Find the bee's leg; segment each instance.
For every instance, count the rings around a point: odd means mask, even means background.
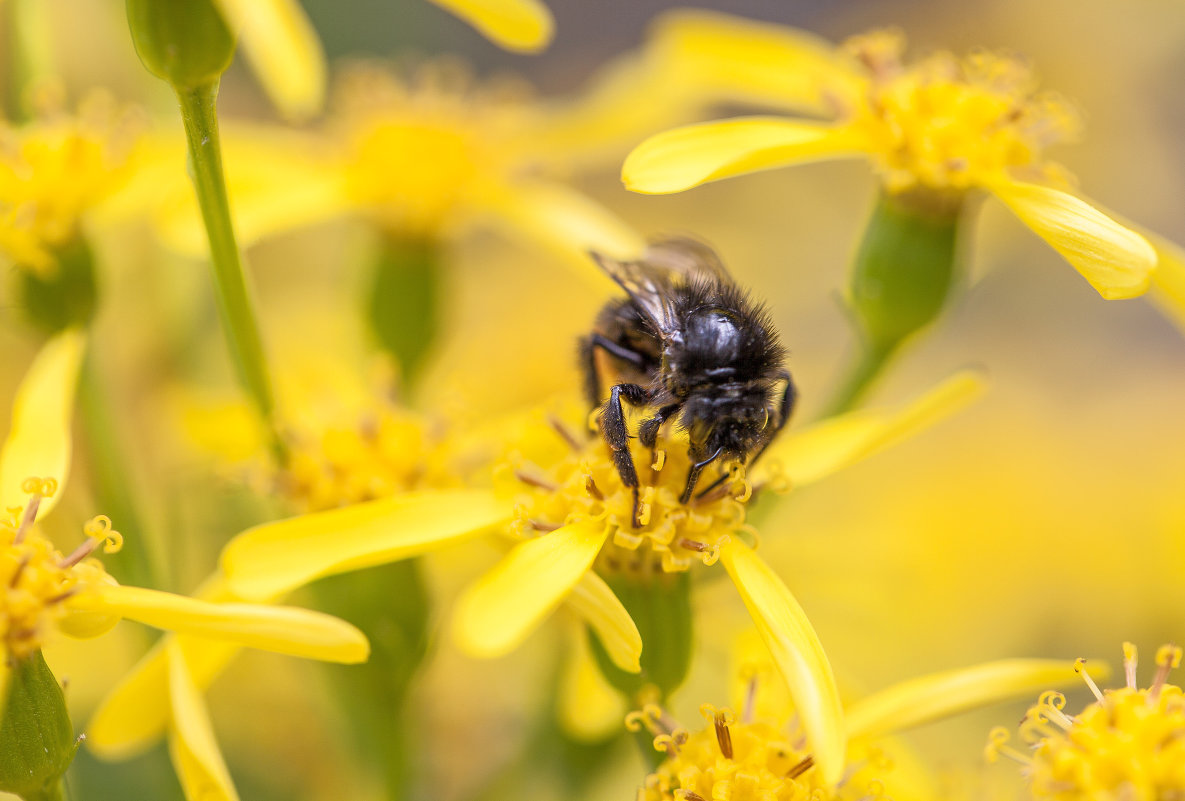
[[[711,456],[692,464],[689,470],[685,489],[680,499],[681,503],[685,504],[689,502],[703,468],[710,464],[721,455],[723,448],[718,448]]]
[[[632,489],[633,497],[633,527],[640,527],[638,516],[639,506],[639,481],[629,448],[629,436],[622,404],[623,399],[634,406],[641,406],[649,401],[650,395],[647,390],[639,385],[626,383],[614,385],[610,392],[610,396],[598,418],[602,434],[610,448],[615,466],[624,485]]]
[[[645,370],[646,360],[641,354],[617,343],[601,334],[593,332],[589,337],[580,339],[580,360],[584,373],[585,392],[591,406],[595,407],[601,404],[602,400],[600,376],[595,357],[595,350],[599,347],[614,357],[631,364],[641,370]]]
[[[751,465],[756,462],[776,436],[788,422],[792,414],[797,398],[797,391],[789,372],[781,371],[778,378],[786,383],[779,409],[778,417],[769,433],[764,439],[760,447],[754,454],[747,464]]]
[[[655,447],[658,433],[662,425],[675,413],[682,407],[682,403],[673,403],[658,409],[653,416],[643,421],[639,429],[639,440],[643,446],[651,449]]]

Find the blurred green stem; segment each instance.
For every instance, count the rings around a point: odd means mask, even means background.
[[[226,329],[233,358],[241,381],[271,434],[275,456],[283,458],[283,446],[275,427],[273,394],[251,293],[244,272],[234,233],[221,158],[216,106],[219,83],[216,79],[190,89],[177,89],[188,148],[190,169],[209,242],[218,304]]]
[[[439,243],[425,239],[413,239],[388,236],[383,241],[373,266],[373,277],[367,301],[367,319],[380,345],[395,361],[399,368],[402,387],[406,397],[413,391],[436,341],[440,326],[442,261]]]

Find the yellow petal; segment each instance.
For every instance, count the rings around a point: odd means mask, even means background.
[[[804,486],[826,477],[939,421],[970,402],[983,391],[984,381],[980,372],[965,370],[954,375],[914,402],[900,409],[873,409],[859,410],[824,420],[802,430],[784,434],[770,446],[754,469],[754,481],[764,481],[775,475],[785,476],[792,486]]]
[[[137,587],[105,586],[86,603],[94,608],[154,627],[301,657],[344,663],[364,662],[369,654],[369,643],[361,632],[346,622],[319,612],[291,607],[241,603],[214,603],[165,592]]]
[[[240,597],[255,599],[277,596],[320,577],[390,562],[417,555],[508,521],[511,511],[490,492],[482,490],[447,490],[409,493],[396,497],[302,516],[258,526],[241,533],[228,544],[222,553],[222,566],[229,588]]]
[[[166,732],[171,719],[169,700],[168,657],[170,646],[175,645],[181,652],[194,685],[201,691],[206,690],[240,650],[241,645],[180,635],[166,635],[146,654],[103,700],[86,728],[86,745],[100,758],[117,761],[131,758],[147,750]]]
[[[1147,291],[1156,263],[1156,252],[1145,238],[1115,221],[1079,198],[1057,189],[1024,182],[994,182],[988,187],[1029,227],[1074,266],[1105,299],[1132,298]]]
[[[565,603],[578,614],[593,630],[613,662],[624,671],[636,673],[640,671],[640,658],[643,645],[639,631],[628,612],[606,583],[596,573],[586,572],[572,589]]]
[[[497,565],[467,589],[458,600],[453,621],[453,634],[461,648],[475,657],[496,657],[511,651],[555,608],[590,568],[607,534],[603,525],[582,523],[570,525],[519,544]]]
[[[847,729],[850,737],[877,737],[985,705],[1012,699],[1034,696],[1044,690],[1082,680],[1074,673],[1072,661],[1039,659],[1009,659],[928,675],[897,684],[850,706],[847,711]],[[1088,669],[1093,678],[1104,678],[1110,673],[1106,665],[1088,663]]]
[[[431,0],[437,5],[449,11],[467,22],[492,41],[506,49],[521,52],[536,52],[546,47],[551,41],[554,31],[554,21],[550,12],[540,0]]]
[[[175,643],[167,651],[169,697],[173,724],[170,740],[170,755],[187,799],[201,799],[205,801],[238,801],[238,796],[217,744],[204,703],[188,671],[184,657]]]
[[[1165,238],[1148,232],[1143,233],[1156,250],[1158,262],[1153,278],[1152,290],[1150,296],[1157,306],[1185,332],[1185,251]]]
[[[621,732],[627,710],[622,694],[608,684],[592,655],[585,632],[581,629],[573,632],[570,646],[567,651],[559,682],[556,714],[562,730],[578,741],[596,743]]]
[[[679,88],[684,81],[714,101],[764,105],[819,114],[835,114],[837,103],[855,103],[866,82],[847,56],[828,41],[804,31],[701,9],[678,9],[662,14],[656,21],[645,49],[670,66],[671,79]]]
[[[824,780],[834,785],[843,774],[846,743],[843,712],[836,683],[827,657],[815,632],[804,612],[783,582],[755,552],[739,540],[732,539],[721,549],[721,561],[730,575],[790,690],[794,705]]]
[[[60,496],[68,474],[71,457],[71,421],[76,388],[85,348],[85,338],[82,331],[71,329],[57,335],[43,346],[19,386],[14,400],[11,427],[0,454],[0,508],[24,506],[29,497],[21,491],[21,484],[29,477],[54,478],[59,482],[58,492],[41,503],[39,517],[48,512]]]
[[[319,111],[324,102],[326,83],[325,55],[315,29],[297,0],[216,0],[219,9],[239,36],[239,42],[265,90],[282,113],[289,118],[301,119],[309,117]]]
[[[627,156],[622,169],[622,179],[628,189],[639,193],[658,194],[678,192],[712,181],[743,174],[815,161],[858,156],[866,149],[861,138],[853,129],[773,117],[748,117],[690,125],[663,132],[644,141]]]
[[[588,254],[591,249],[620,260],[638,259],[645,250],[646,242],[638,232],[606,208],[585,195],[558,184],[536,182],[519,184],[496,192],[492,190],[474,200],[495,224],[501,223],[530,241],[548,248],[570,266],[600,285],[604,285],[604,277]]]

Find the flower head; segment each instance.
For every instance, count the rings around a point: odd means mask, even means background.
[[[0,253],[19,267],[47,275],[54,271],[53,251],[76,237],[84,215],[114,193],[130,175],[130,161],[136,142],[131,115],[115,110],[109,97],[94,93],[83,102],[75,115],[50,107],[33,122],[21,125],[0,122]]]
[[[1157,258],[1149,242],[1071,193],[1071,176],[1044,156],[1047,146],[1076,136],[1079,121],[1072,107],[1055,95],[1039,92],[1028,66],[1008,55],[979,51],[961,59],[943,51],[909,63],[903,58],[904,42],[898,33],[880,32],[853,38],[838,49],[798,32],[709,13],[685,12],[667,16],[655,38],[697,77],[719,72],[726,77],[703,78],[711,94],[763,102],[824,118],[746,117],[693,125],[660,133],[643,142],[626,158],[621,176],[629,189],[645,193],[672,193],[727,177],[818,160],[861,157],[871,161],[885,191],[928,214],[952,214],[970,190],[982,190],[997,197],[1076,268],[1106,298],[1131,297],[1147,290]]]
[[[1021,762],[1034,798],[1064,801],[1122,799],[1168,799],[1185,794],[1185,698],[1180,687],[1167,682],[1171,670],[1181,664],[1182,648],[1166,645],[1157,650],[1155,675],[1149,687],[1140,690],[1136,680],[1137,652],[1134,644],[1124,643],[1125,687],[1102,691],[1083,669],[1085,659],[1077,661],[1075,668],[1097,699],[1074,716],[1064,712],[1066,700],[1063,694],[1047,690],[1021,721],[1020,737],[1032,750],[1028,754],[1008,745],[1009,732],[1001,727],[992,731],[986,753],[992,761],[1002,755]]]

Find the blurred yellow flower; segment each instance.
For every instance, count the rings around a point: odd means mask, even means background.
[[[1124,643],[1125,687],[1102,692],[1084,669],[1084,659],[1074,665],[1097,700],[1075,716],[1064,713],[1066,698],[1060,693],[1047,690],[1020,723],[1020,737],[1029,747],[1022,751],[1008,745],[1009,731],[1001,726],[993,730],[985,753],[990,761],[1005,755],[1021,764],[1033,798],[1066,801],[1117,801],[1121,799],[1168,799],[1185,795],[1185,698],[1180,687],[1167,682],[1170,671],[1180,665],[1182,648],[1164,645],[1156,654],[1157,671],[1146,690],[1136,687],[1137,650],[1133,644]]]
[[[55,267],[53,251],[78,236],[84,215],[111,196],[130,178],[130,163],[138,141],[132,114],[117,111],[109,97],[94,92],[81,103],[77,115],[50,108],[33,121],[20,125],[0,121],[0,254],[17,266],[45,276],[52,275]]]
[[[941,51],[909,64],[904,59],[904,40],[896,32],[879,32],[851,38],[840,48],[831,47],[804,33],[706,12],[678,12],[665,17],[657,37],[693,75],[704,76],[708,93],[727,95],[729,82],[735,81],[734,96],[824,118],[748,117],[692,125],[658,134],[640,144],[626,159],[621,176],[629,189],[645,193],[672,193],[731,176],[826,159],[863,158],[871,161],[885,191],[921,209],[956,209],[968,191],[983,190],[995,196],[1075,267],[1106,298],[1132,297],[1146,291],[1157,261],[1148,241],[1074,195],[1070,175],[1044,157],[1045,147],[1075,135],[1079,123],[1071,107],[1055,95],[1039,92],[1028,66],[1013,58],[980,50],[963,59]]]
[[[627,717],[627,725],[636,730],[644,726],[655,735],[654,747],[668,755],[638,790],[637,801],[692,801],[722,798],[783,801],[893,797],[925,798],[903,773],[894,770],[894,760],[873,742],[891,733],[947,717],[963,711],[1027,693],[1067,674],[1067,663],[1058,660],[1010,659],[917,677],[847,705],[845,712],[845,770],[838,780],[822,776],[794,705],[780,690],[776,672],[768,668],[768,654],[756,654],[751,637],[738,639],[738,652],[746,657],[731,709],[704,704],[699,710],[709,725],[691,733],[653,705]]]
[[[532,100],[521,85],[507,82],[477,85],[457,62],[434,61],[403,77],[374,65],[358,65],[344,73],[336,94],[335,112],[321,133],[308,134],[265,126],[224,126],[225,162],[238,231],[244,243],[348,213],[363,214],[390,238],[439,241],[485,225],[547,247],[593,276],[586,253],[591,247],[621,258],[639,254],[645,245],[639,235],[607,209],[564,183],[573,170],[620,157],[628,142],[689,115],[689,101],[681,94],[653,98],[664,79],[651,60],[636,59],[611,66],[583,98],[569,102]],[[183,252],[200,253],[204,242],[195,203],[175,176],[174,187],[157,210],[165,239]],[[161,180],[145,174],[145,187],[160,197]]]
[[[643,489],[639,526],[633,527],[633,494],[621,485],[605,442],[544,414],[502,434],[510,455],[495,471],[495,490],[429,490],[268,524],[241,533],[224,549],[222,565],[230,589],[246,598],[272,597],[320,577],[417,555],[492,530],[501,529],[518,542],[503,561],[469,588],[458,601],[452,629],[457,642],[472,655],[490,657],[508,653],[563,602],[589,623],[616,666],[637,673],[643,644],[631,617],[602,576],[629,575],[657,580],[688,570],[695,563],[723,562],[795,693],[803,723],[828,780],[839,778],[842,720],[830,667],[809,621],[781,580],[740,537],[756,535],[744,522],[745,505],[754,489],[805,485],[867,455],[946,414],[977,391],[978,380],[961,374],[902,410],[858,412],[834,418],[776,442],[748,479],[734,471],[715,489],[689,506],[678,503],[687,466],[686,443],[673,438],[668,449],[655,453],[648,485]]]

